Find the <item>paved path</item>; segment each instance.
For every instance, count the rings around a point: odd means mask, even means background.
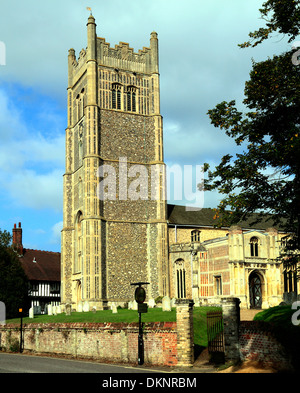
[[[241,309],[240,312],[240,317],[241,321],[252,321],[254,317],[257,313],[261,312],[263,310],[249,309]]]

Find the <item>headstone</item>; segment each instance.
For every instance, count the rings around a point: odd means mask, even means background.
[[[171,307],[175,307],[176,305],[175,306],[176,301],[176,298],[172,298],[171,301]]]
[[[198,298],[196,298],[194,302],[194,307],[200,307],[200,299]]]
[[[132,305],[132,303],[134,302],[130,301],[128,303],[128,310],[131,310],[132,308],[133,303]]]
[[[56,306],[52,306],[52,314],[55,315],[57,314]]]
[[[56,305],[56,310],[57,314],[61,314],[61,307],[59,304],[57,307]]]
[[[32,306],[29,310],[29,318],[34,318],[34,309]]]
[[[89,310],[89,302],[87,301],[85,301],[83,305],[83,310],[84,312],[88,312]]]
[[[65,309],[66,315],[69,316],[71,315],[71,304],[66,304]]]
[[[77,310],[78,312],[82,312],[83,310],[83,306],[82,301],[79,301],[77,305]]]
[[[112,313],[118,313],[117,307],[115,303],[113,302],[111,306]]]
[[[34,315],[40,315],[41,313],[41,306],[33,306],[33,309]]]
[[[53,315],[52,309],[52,305],[50,304],[49,303],[47,307],[48,313],[48,315]]]
[[[96,313],[96,306],[93,306],[92,311],[94,313]]]
[[[171,300],[168,296],[164,296],[166,297],[163,297],[162,302],[162,311],[171,311]]]
[[[155,301],[152,297],[152,299],[149,299],[148,303],[148,307],[150,308],[154,308],[155,306]]]
[[[138,310],[138,304],[135,299],[132,303],[132,310]]]

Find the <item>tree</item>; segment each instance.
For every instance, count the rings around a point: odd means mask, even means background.
[[[211,122],[214,126],[224,130],[227,135],[233,138],[238,146],[246,146],[245,150],[234,157],[228,154],[223,157],[220,164],[212,171],[205,165],[208,176],[204,183],[205,190],[218,190],[224,197],[218,207],[216,215],[219,225],[230,225],[249,217],[253,213],[259,213],[258,217],[262,219],[271,214],[275,224],[281,223],[287,232],[294,234],[293,239],[289,244],[294,250],[298,248],[300,212],[300,144],[299,140],[300,130],[300,67],[292,63],[293,49],[261,62],[253,62],[249,80],[245,83],[244,98],[245,113],[238,110],[234,100],[228,102],[224,101],[208,112]],[[291,0],[270,0],[265,2],[260,10],[262,16],[267,26],[249,34],[250,40],[238,46],[243,48],[256,46],[275,33],[282,33],[289,37],[289,43],[297,37],[300,27],[300,2]]]
[[[7,319],[15,317],[18,315],[18,309],[24,307],[28,290],[28,284],[26,276],[16,253],[11,246],[11,235],[6,230],[2,231],[0,229],[0,300],[5,304],[6,310],[6,317]]]

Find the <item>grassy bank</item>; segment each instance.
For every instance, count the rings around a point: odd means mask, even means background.
[[[270,308],[259,313],[254,317],[254,320],[259,321],[270,323],[273,330],[277,339],[284,347],[290,355],[293,364],[296,370],[300,370],[300,323],[299,316],[295,319],[293,324],[292,316],[298,310],[293,310],[291,306],[278,306]]]

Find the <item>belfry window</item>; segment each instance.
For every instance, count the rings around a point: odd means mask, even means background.
[[[115,109],[121,109],[121,85],[117,84],[113,84],[112,89],[112,108]]]
[[[253,256],[258,256],[258,238],[256,237],[252,237],[250,240],[250,254],[253,258]]]
[[[137,112],[136,111],[136,88],[131,86],[127,88],[127,111]]]

